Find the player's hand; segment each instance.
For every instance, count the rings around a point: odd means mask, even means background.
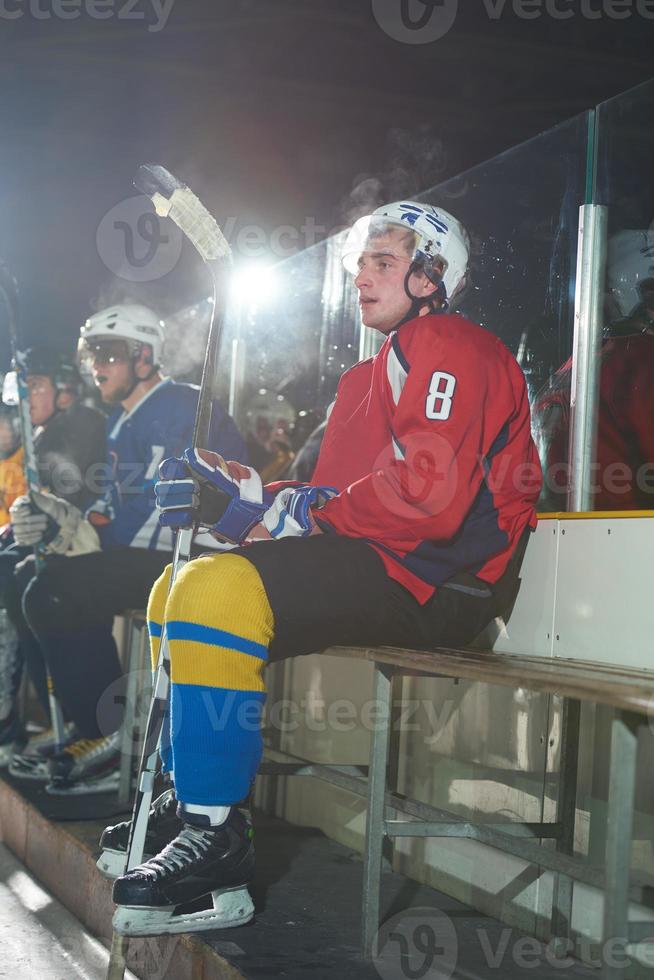
[[[305,537],[321,532],[315,521],[314,512],[326,504],[338,491],[332,487],[303,485],[283,489],[277,493],[270,507],[265,512],[262,523],[273,539],[288,536],[298,536]]]
[[[17,498],[10,507],[10,517],[15,543],[22,547],[30,547],[37,546],[42,543],[48,527],[48,516],[44,511],[35,506],[29,496],[25,495]]]
[[[227,462],[218,453],[190,448],[180,457],[165,459],[159,467],[160,480],[154,485],[160,524],[174,529],[200,527],[207,529],[222,540],[237,544],[243,541],[251,530],[261,519],[272,499],[264,490],[259,475],[255,470],[236,462]]]
[[[80,510],[69,502],[51,494],[34,491],[29,495],[21,496],[10,507],[11,524],[16,544],[27,547],[42,547],[47,553],[73,556],[99,550],[99,539],[94,529],[84,519]]]

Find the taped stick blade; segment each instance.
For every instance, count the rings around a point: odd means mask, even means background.
[[[216,221],[208,210],[190,189],[162,166],[153,164],[145,164],[140,167],[134,182],[134,186],[152,199],[157,214],[161,217],[170,217],[194,246],[205,262],[231,260],[231,249]]]
[[[152,199],[155,194],[159,194],[169,199],[176,190],[182,189],[186,186],[165,168],[157,164],[148,163],[140,166],[133,182],[136,189]]]

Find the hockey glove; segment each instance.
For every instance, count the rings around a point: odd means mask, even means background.
[[[282,489],[275,497],[273,502],[263,515],[263,523],[273,539],[288,536],[309,536],[315,527],[312,509],[319,509],[339,491],[332,487],[301,485]]]
[[[18,497],[9,510],[16,545],[29,547],[42,546],[46,553],[72,556],[85,554],[100,550],[99,538],[93,527],[86,521],[78,508],[61,498],[34,490],[31,495]]]
[[[163,461],[159,468],[160,480],[154,486],[160,524],[173,528],[205,527],[218,538],[236,544],[241,543],[255,525],[259,523],[272,500],[272,496],[264,491],[260,477],[256,471],[239,463],[227,462],[216,452],[192,449],[186,449],[181,458],[174,457]]]

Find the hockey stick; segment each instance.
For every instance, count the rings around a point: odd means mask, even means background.
[[[29,496],[40,489],[40,482],[30,412],[29,393],[27,383],[27,366],[25,354],[20,348],[18,321],[19,317],[18,291],[16,281],[4,264],[0,262],[0,290],[7,312],[9,335],[16,372],[20,428],[24,457],[24,472]],[[56,751],[64,743],[64,724],[62,710],[55,693],[48,666],[46,663],[48,700]],[[45,558],[42,548],[37,545],[34,549],[36,575],[40,574],[45,564]]]
[[[218,289],[220,276],[231,261],[231,249],[216,221],[191,190],[161,166],[147,164],[140,168],[134,182],[136,188],[151,199],[159,216],[171,218],[194,246],[211,272],[213,288],[212,311],[193,434],[192,446],[202,448],[207,446],[210,429],[213,387],[225,311],[225,291]],[[158,763],[160,738],[167,711],[169,695],[169,659],[165,629],[161,640],[140,765],[138,783],[132,816],[126,871],[142,863],[149,813]],[[107,980],[122,980],[126,966],[128,936],[117,930],[114,916],[114,928]],[[193,535],[193,529],[184,529],[176,534],[170,586],[181,568],[189,559]]]

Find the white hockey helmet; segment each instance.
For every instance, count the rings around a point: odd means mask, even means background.
[[[248,400],[246,414],[246,427],[249,433],[256,436],[265,433],[283,432],[287,433],[292,430],[296,422],[296,412],[293,406],[283,395],[264,389],[260,389],[257,394]]]
[[[623,230],[612,236],[608,244],[607,267],[607,287],[621,315],[627,317],[642,300],[642,284],[647,284],[650,288],[654,288],[654,230]]]
[[[442,282],[445,294],[444,299],[448,304],[464,286],[470,251],[469,237],[463,225],[452,215],[443,209],[413,201],[400,201],[379,207],[370,215],[360,218],[351,228],[343,248],[343,263],[346,269],[355,275],[358,270],[358,261],[361,254],[375,237],[384,233],[391,226],[400,227],[413,235],[413,240],[409,239],[407,252],[401,257],[422,263],[426,273],[431,278],[435,261],[443,262]]]
[[[91,316],[82,327],[80,337],[80,348],[87,348],[95,342],[117,339],[128,341],[130,356],[137,357],[142,345],[149,344],[152,349],[153,365],[159,366],[162,360],[165,335],[163,322],[150,308],[137,304],[123,304],[110,307]]]

